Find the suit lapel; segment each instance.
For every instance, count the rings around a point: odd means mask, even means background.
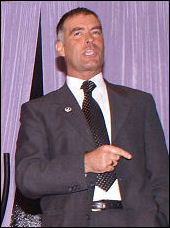
[[[111,118],[111,126],[112,140],[112,144],[114,144],[114,142],[126,119],[130,110],[131,105],[130,104],[127,99],[127,95],[120,90],[119,92],[119,88],[112,86],[110,86],[110,84],[106,82],[107,87],[108,91],[109,100],[110,104]]]
[[[94,147],[95,145],[93,141],[92,135],[89,128],[86,120],[77,101],[74,96],[65,83],[63,87],[60,90],[56,99],[57,99],[57,104],[59,101],[60,105],[60,111],[61,113],[65,118],[79,133],[84,139],[86,141]],[[131,105],[127,97],[126,93],[117,87],[110,85],[106,80],[106,85],[107,87],[110,105],[111,117],[111,124],[112,144],[113,144],[127,117],[131,107]]]
[[[84,139],[88,143],[90,143],[94,148],[94,144],[92,136],[86,120],[77,101],[72,93],[66,84],[64,84],[60,91],[60,95],[58,99],[60,100],[61,104],[61,110],[60,108],[61,113],[65,118],[79,133]]]

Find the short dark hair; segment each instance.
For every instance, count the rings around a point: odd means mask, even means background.
[[[91,14],[95,16],[98,20],[100,23],[101,25],[101,23],[97,14],[91,10],[83,7],[80,7],[73,9],[69,11],[63,15],[58,23],[56,30],[57,38],[58,40],[59,32],[62,32],[63,30],[63,26],[66,19],[73,16],[74,15],[82,14],[87,15]]]

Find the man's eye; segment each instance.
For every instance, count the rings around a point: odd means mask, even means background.
[[[81,32],[75,32],[74,35],[76,37],[80,36],[81,34]]]
[[[100,35],[101,33],[101,31],[97,30],[96,30],[91,33],[94,35]]]

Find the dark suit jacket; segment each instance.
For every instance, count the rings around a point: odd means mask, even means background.
[[[17,141],[16,162],[16,185],[27,198],[41,198],[41,207],[43,214],[43,218],[42,222],[43,226],[56,227],[79,227],[88,226],[91,205],[96,175],[97,174],[91,173],[85,178],[84,165],[84,153],[93,150],[95,146],[89,129],[85,119],[77,102],[66,84],[61,88],[38,99],[32,100],[22,105],[21,118],[21,125]],[[132,153],[133,157],[131,160],[121,158],[116,169],[120,187],[124,209],[127,214],[127,223],[129,227],[137,226],[144,227],[159,226],[160,221],[162,226],[167,226],[168,216],[169,195],[168,176],[168,154],[162,129],[156,110],[152,96],[144,92],[121,86],[112,85],[106,81],[110,102],[112,126],[112,144],[122,148]],[[71,107],[71,111],[68,111],[68,107]]]

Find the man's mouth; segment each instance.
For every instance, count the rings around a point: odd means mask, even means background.
[[[83,53],[87,56],[90,56],[95,54],[94,50],[87,50]]]
[[[83,53],[84,56],[89,57],[96,57],[97,55],[97,50],[95,49],[86,49]]]

